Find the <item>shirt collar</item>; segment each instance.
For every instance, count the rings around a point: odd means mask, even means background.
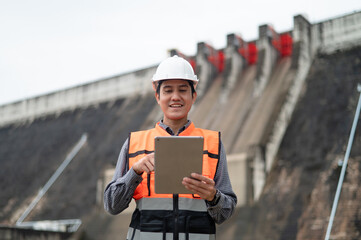
[[[188,127],[190,126],[191,122],[190,120],[187,120],[187,122],[184,126],[179,129],[177,134],[174,134],[173,130],[168,126],[165,124],[164,123],[162,119],[159,124],[160,127],[167,131],[170,135],[175,136],[177,136],[182,132]]]

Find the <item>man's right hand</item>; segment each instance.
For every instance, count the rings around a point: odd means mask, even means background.
[[[154,153],[152,153],[147,155],[135,163],[134,163],[132,167],[135,172],[139,175],[143,174],[144,171],[148,173],[148,174],[153,171],[154,171]]]

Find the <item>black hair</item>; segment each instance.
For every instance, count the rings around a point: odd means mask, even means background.
[[[195,90],[193,81],[189,80],[186,80],[189,84],[191,88],[191,93],[193,98],[193,95],[196,91]],[[159,81],[158,82],[158,83],[156,91],[157,94],[160,95],[160,88],[163,82],[167,80],[161,80]]]

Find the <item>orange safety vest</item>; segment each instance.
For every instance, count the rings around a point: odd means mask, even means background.
[[[179,136],[202,136],[204,139],[203,166],[202,175],[207,177],[213,179],[215,175],[219,158],[220,142],[219,132],[197,128],[196,129],[192,122],[184,131],[179,134]],[[135,132],[131,133],[129,141],[129,151],[128,155],[129,165],[129,170],[133,165],[133,164],[148,154],[154,152],[154,138],[158,136],[171,136],[168,132],[159,126],[158,122],[154,128],[149,130]],[[146,197],[159,198],[172,198],[173,194],[156,194],[154,190],[154,172],[152,172],[149,177],[145,171],[142,176],[143,180],[138,186],[135,191],[133,197],[136,200]],[[190,198],[198,197],[191,194],[180,194],[179,197]]]
[[[148,240],[169,239],[177,240],[180,239],[215,239],[215,234],[216,230],[215,223],[211,216],[209,215],[205,201],[198,196],[191,194],[156,194],[154,190],[154,173],[148,174],[146,172],[142,174],[143,181],[136,187],[133,197],[136,201],[137,206],[132,216],[132,219],[128,231],[127,240],[140,240],[144,239]],[[220,133],[213,131],[196,128],[192,122],[179,136],[201,136],[204,138],[203,161],[203,166],[202,175],[214,179],[220,155]],[[154,139],[158,136],[171,136],[168,132],[162,128],[157,124],[153,129],[131,133],[129,139],[128,156],[129,170],[133,164],[148,154],[154,152]]]

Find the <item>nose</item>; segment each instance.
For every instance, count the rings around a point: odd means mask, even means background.
[[[180,93],[178,91],[174,91],[171,98],[172,101],[179,101],[180,99]]]

